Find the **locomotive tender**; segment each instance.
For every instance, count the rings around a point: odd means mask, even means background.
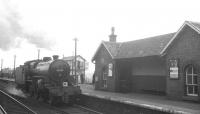
[[[63,60],[59,59],[57,55],[55,55],[53,60],[52,61],[50,57],[44,57],[43,60],[34,60],[25,62],[23,66],[16,68],[16,83],[17,83],[23,87],[29,93],[37,98],[41,98],[45,101],[49,101],[50,104],[58,104],[56,103],[62,102],[72,104],[77,100],[81,92],[80,87],[74,84],[75,82],[74,78],[70,75],[70,65]]]

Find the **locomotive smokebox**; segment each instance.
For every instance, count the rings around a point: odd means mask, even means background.
[[[59,57],[58,55],[53,55],[53,60],[57,60]]]

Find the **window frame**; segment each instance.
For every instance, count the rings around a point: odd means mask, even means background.
[[[190,64],[186,66],[185,69],[185,79],[186,91],[186,95],[189,96],[198,96],[198,75],[197,71],[195,69],[194,65]],[[192,87],[192,93],[190,93],[189,87]],[[191,80],[192,79],[190,84],[188,80],[190,76]],[[193,71],[190,73],[188,73],[189,70]],[[197,91],[196,92],[195,87],[197,87]],[[196,76],[197,78],[193,78]],[[197,79],[196,80],[196,81],[193,80]],[[197,83],[193,83],[196,82],[197,82]],[[190,69],[191,68],[193,69]]]
[[[108,70],[107,66],[104,66],[102,70],[102,72],[103,76],[102,74],[103,82],[103,87],[106,88],[107,88],[107,82]]]
[[[112,77],[113,75],[113,63],[109,63],[108,66],[108,77]]]

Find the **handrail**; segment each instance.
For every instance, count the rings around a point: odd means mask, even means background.
[[[34,114],[38,114],[36,112],[32,110],[22,103],[11,96],[5,92],[1,90],[0,91],[2,93],[11,99],[15,102],[17,103],[24,108],[30,112]]]

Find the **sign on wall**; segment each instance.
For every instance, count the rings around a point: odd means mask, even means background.
[[[108,76],[112,76],[112,74],[113,64],[111,63],[109,64],[108,65]]]
[[[179,76],[178,71],[178,60],[176,59],[172,59],[168,62],[170,62],[170,78],[174,79],[178,79],[178,74]]]

